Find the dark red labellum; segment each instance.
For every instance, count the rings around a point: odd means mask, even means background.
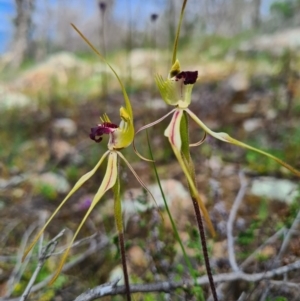
[[[194,84],[196,81],[198,77],[198,71],[183,71],[176,75],[176,80],[182,79],[183,77],[184,81],[184,85],[190,84]]]
[[[102,136],[105,134],[108,134],[113,132],[113,128],[114,129],[118,128],[118,126],[112,123],[106,122],[102,123],[104,124],[99,124],[98,126],[91,128],[91,132],[89,136],[91,139],[98,143],[103,140]]]

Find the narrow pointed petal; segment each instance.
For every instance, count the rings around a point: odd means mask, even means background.
[[[183,111],[181,110],[176,110],[169,125],[165,131],[164,135],[169,138],[169,140],[172,146],[173,146],[179,150],[181,150],[181,145],[182,145],[180,133],[180,125],[181,119],[183,115]]]
[[[194,147],[199,146],[204,143],[205,139],[206,141],[207,134],[205,131],[204,134],[203,138],[199,141],[198,142],[189,144],[189,147]]]
[[[181,11],[178,25],[176,35],[174,44],[173,49],[172,61],[172,65],[176,62],[177,54],[177,49],[178,43],[180,32],[184,12],[187,1],[188,0],[184,0],[183,2]]]
[[[127,160],[123,155],[122,153],[118,152],[117,152],[120,157],[126,164],[133,174],[142,187],[147,191],[153,200],[157,207],[158,207],[158,205],[153,195],[150,190],[149,190],[141,179],[137,174],[133,168]]]
[[[117,178],[118,173],[117,166],[117,153],[115,152],[110,152],[109,154],[106,172],[98,191],[94,197],[90,206],[90,207],[82,220],[75,233],[72,239],[61,260],[58,268],[55,274],[51,280],[50,283],[51,284],[56,280],[60,273],[63,267],[72,246],[77,236],[83,225],[94,208],[100,200],[105,193],[107,191],[115,185]]]
[[[75,30],[81,37],[90,47],[107,66],[109,67],[116,77],[121,87],[123,94],[125,102],[125,106],[127,111],[131,118],[132,120],[133,118],[133,116],[131,104],[128,96],[124,86],[121,80],[118,75],[114,69],[107,61],[102,55],[93,45],[74,24],[71,23],[71,25]]]
[[[135,135],[136,135],[143,130],[144,130],[159,123],[174,112],[177,109],[173,109],[173,110],[169,112],[165,115],[156,121],[142,127],[137,131]],[[133,139],[133,148],[135,152],[141,159],[149,162],[153,162],[153,161],[142,156],[137,150],[135,145],[135,141]]]
[[[26,249],[22,258],[22,262],[24,260],[30,251],[34,246],[44,231],[45,229],[54,217],[66,202],[85,182],[93,176],[100,166],[108,154],[108,150],[101,158],[94,168],[89,172],[82,176],[77,182],[69,193],[54,212],[51,216],[46,223],[35,237],[27,249]]]
[[[300,171],[297,170],[291,166],[280,159],[266,152],[246,144],[229,136],[227,133],[221,132],[218,133],[211,130],[191,111],[188,108],[186,111],[195,122],[205,131],[210,135],[219,140],[229,143],[254,151],[272,159],[289,170],[291,172],[299,177],[300,177]]]
[[[131,103],[124,86],[120,78],[114,69],[107,61],[102,55],[84,35],[80,31],[73,23],[72,26],[77,32],[81,37],[90,47],[107,66],[109,67],[116,77],[121,87],[125,103],[125,107],[121,107],[120,112],[121,122],[120,126],[120,130],[115,131],[115,141],[110,140],[108,145],[109,149],[121,149],[129,146],[132,142],[134,138],[134,128],[133,115]]]

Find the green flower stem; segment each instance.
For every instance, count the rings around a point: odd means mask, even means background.
[[[214,282],[210,265],[206,239],[203,222],[200,210],[197,199],[197,195],[189,184],[189,189],[193,204],[201,240],[202,250],[205,262],[206,269],[209,280],[210,286],[214,300],[217,301],[218,299]],[[190,153],[189,144],[189,125],[188,114],[184,111],[183,115],[181,119],[180,128],[180,134],[182,143],[181,147],[182,155],[185,164],[188,168],[194,185],[196,188],[196,178],[194,165]]]
[[[128,272],[126,258],[126,256],[124,238],[123,222],[122,215],[122,209],[120,193],[120,179],[118,174],[116,182],[113,188],[114,198],[114,213],[118,234],[120,250],[121,257],[125,284],[126,290],[127,301],[131,301],[130,288]]]
[[[197,276],[194,269],[193,268],[189,258],[186,253],[185,249],[179,235],[177,228],[173,219],[167,203],[166,199],[160,180],[157,170],[155,162],[150,143],[149,139],[148,130],[147,133],[147,140],[150,158],[151,158],[155,175],[164,203],[169,218],[176,238],[181,248],[187,266],[191,275],[194,280],[196,286],[197,280]],[[204,300],[204,296],[202,294],[202,300]]]

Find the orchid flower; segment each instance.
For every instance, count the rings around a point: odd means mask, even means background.
[[[100,142],[105,134],[109,135],[108,150],[102,156],[99,161],[93,169],[81,177],[69,193],[54,212],[49,219],[36,236],[25,252],[23,260],[36,243],[51,221],[58,212],[71,196],[88,180],[93,176],[107,157],[107,164],[106,171],[101,184],[97,192],[94,197],[90,206],[77,229],[72,239],[61,260],[57,271],[53,277],[51,283],[55,281],[59,274],[69,253],[70,249],[83,225],[92,211],[99,202],[103,196],[109,189],[113,189],[115,202],[114,209],[116,224],[119,235],[123,266],[125,281],[125,285],[129,288],[126,264],[125,255],[125,248],[122,249],[122,242],[124,248],[124,241],[122,215],[120,192],[120,183],[118,167],[118,159],[121,158],[127,165],[143,188],[154,198],[143,182],[135,172],[132,167],[120,151],[124,148],[128,147],[132,142],[134,137],[134,129],[132,108],[130,101],[123,84],[116,72],[106,60],[72,23],[73,27],[85,41],[94,51],[100,58],[101,60],[105,62],[115,75],[121,87],[125,102],[125,106],[120,108],[120,118],[121,120],[119,125],[113,124],[105,113],[101,119],[101,123],[91,129],[90,138],[96,142]],[[128,301],[131,297],[127,295]],[[127,277],[127,285],[126,282],[126,275]]]
[[[188,108],[191,102],[191,95],[193,87],[198,78],[198,71],[182,71],[180,65],[179,61],[176,56],[178,41],[183,14],[187,1],[188,0],[184,0],[180,17],[173,50],[172,67],[166,80],[160,75],[156,75],[155,80],[162,98],[168,105],[175,107],[174,109],[156,121],[144,126],[138,130],[136,134],[145,129],[157,124],[167,117],[172,114],[172,119],[164,134],[168,139],[175,155],[187,179],[191,193],[195,196],[202,211],[204,218],[208,225],[210,231],[214,236],[214,230],[207,211],[197,191],[194,179],[194,172],[191,159],[189,153],[189,147],[197,146],[203,143],[207,134],[215,138],[224,142],[229,143],[257,152],[274,160],[296,175],[300,177],[300,172],[280,159],[262,150],[253,147],[237,140],[233,138],[226,133],[222,132],[214,132],[198,118],[199,117]],[[187,145],[188,141],[188,116],[204,130],[205,134],[203,139],[197,143]],[[142,159],[150,161],[139,154],[137,153]]]
[[[204,141],[207,134],[219,140],[239,146],[257,152],[274,160],[298,176],[300,176],[300,172],[278,158],[266,152],[253,147],[237,140],[222,132],[218,133],[213,131],[200,120],[197,115],[192,112],[189,108],[191,101],[191,95],[193,87],[197,80],[198,76],[198,71],[182,71],[177,55],[177,48],[181,25],[187,0],[184,0],[183,3],[173,49],[172,65],[166,80],[160,75],[155,76],[156,83],[162,98],[167,104],[175,108],[156,121],[144,126],[137,131],[136,134],[145,129],[157,124],[172,114],[171,122],[163,133],[168,139],[174,153],[186,177],[194,207],[197,222],[200,236],[207,273],[214,301],[218,301],[218,298],[215,286],[209,261],[206,241],[201,214],[199,208],[200,208],[212,236],[215,236],[215,231],[206,208],[197,190],[194,166],[190,154],[190,147],[201,145]],[[193,144],[189,144],[189,126],[188,128],[189,117],[204,130],[205,134],[202,140]],[[133,145],[136,152],[143,160],[151,161],[138,153],[133,141]]]

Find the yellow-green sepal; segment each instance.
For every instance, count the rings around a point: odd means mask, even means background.
[[[90,206],[88,210],[77,229],[72,239],[61,260],[58,268],[55,274],[49,283],[52,284],[56,280],[60,273],[63,267],[72,246],[77,236],[83,225],[94,208],[101,199],[105,193],[107,191],[112,188],[115,184],[117,179],[118,174],[118,170],[117,165],[118,157],[117,152],[113,151],[109,152],[108,159],[107,168],[102,182],[97,192],[94,197]]]
[[[35,237],[27,249],[26,249],[22,258],[23,261],[34,246],[46,228],[54,217],[66,202],[85,182],[93,176],[105,159],[109,152],[107,151],[101,158],[94,168],[90,171],[81,177],[76,183],[72,189],[65,198],[60,204],[42,228]]]
[[[173,78],[175,76],[179,74],[181,69],[180,68],[180,63],[178,59],[177,58],[174,64],[173,64],[169,73],[169,78]]]
[[[121,149],[126,147],[130,145],[132,142],[134,138],[134,126],[132,116],[128,111],[126,108],[122,107],[120,109],[120,113],[121,121],[119,126],[120,134],[117,134],[118,137],[114,148],[117,149]]]
[[[184,109],[188,107],[190,105],[191,101],[191,95],[193,87],[193,84],[183,84],[183,79],[179,80],[171,79],[164,80],[161,75],[156,75],[155,77],[155,81],[161,95],[161,96],[166,103],[173,106],[177,106],[180,108]]]
[[[227,133],[221,132],[218,133],[213,131],[206,126],[193,112],[188,109],[186,111],[195,122],[208,134],[219,140],[229,143],[254,151],[272,159],[289,170],[291,172],[299,177],[300,177],[300,171],[297,170],[291,166],[280,159],[266,152],[251,146],[233,138],[228,135]]]
[[[131,144],[133,140],[134,134],[134,130],[133,115],[131,103],[125,88],[120,78],[114,69],[94,46],[81,32],[74,24],[70,24],[77,32],[81,37],[90,47],[105,64],[109,67],[116,77],[121,87],[125,103],[125,108],[121,108],[120,112],[120,116],[122,120],[121,124],[124,120],[123,116],[126,115],[128,120],[130,121],[129,125],[126,129],[127,136],[123,139],[121,137],[119,145],[114,148],[119,149],[124,148]],[[122,114],[122,113],[126,111],[126,113]]]

